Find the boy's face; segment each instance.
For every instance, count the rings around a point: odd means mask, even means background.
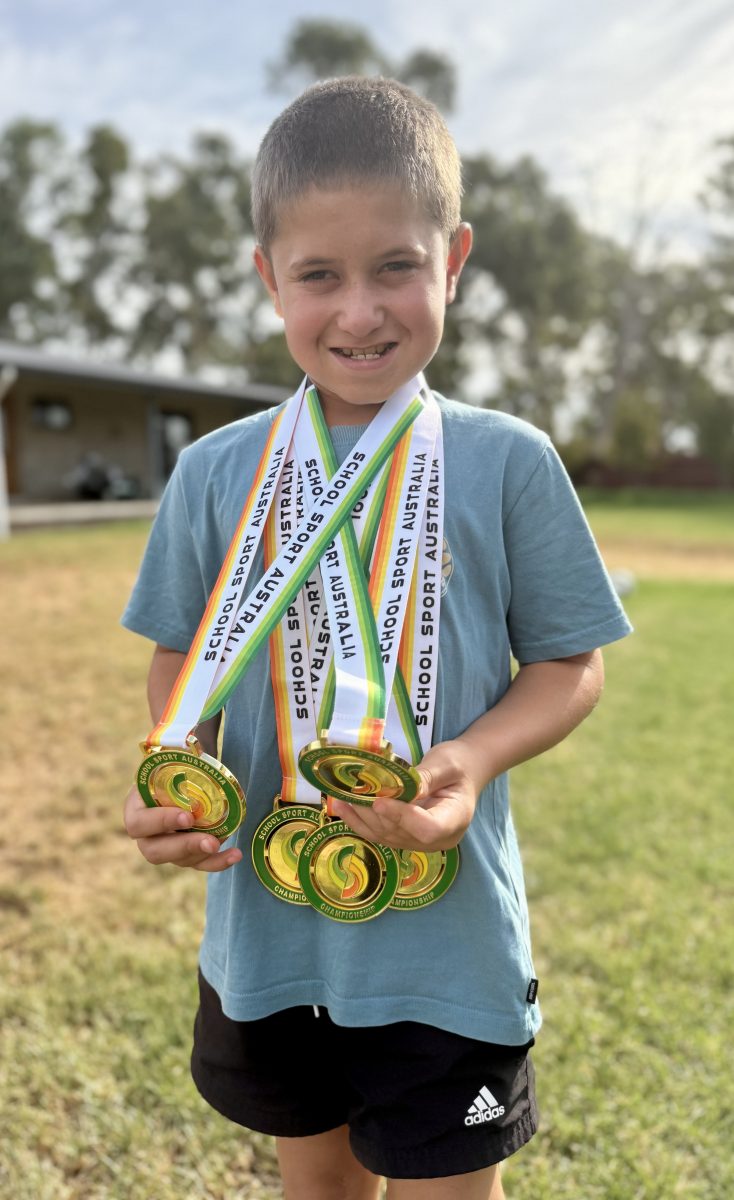
[[[459,275],[471,247],[471,227],[463,224],[448,248],[442,231],[398,185],[377,182],[324,190],[312,188],[279,213],[278,232],[267,255],[259,246],[255,252],[255,264],[285,325],[285,334],[291,356],[317,386],[329,425],[367,423],[394,391],[424,368],[435,354],[441,340],[446,304],[453,300]]]

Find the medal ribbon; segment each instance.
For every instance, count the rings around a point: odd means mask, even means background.
[[[315,708],[312,690],[307,633],[308,621],[306,596],[309,582],[294,596],[283,620],[278,623],[270,634],[270,661],[279,754],[282,776],[280,795],[282,803],[321,806],[321,793],[297,771],[297,750],[315,737]],[[302,507],[299,499],[302,491],[295,457],[290,457],[283,470],[277,495],[267,522],[264,547],[266,568],[271,566],[278,553],[297,527]]]
[[[353,521],[345,523],[322,557],[320,567],[330,633],[330,644],[336,676],[336,693],[349,713],[364,714],[369,722],[379,719],[386,706],[384,673],[377,647],[377,631],[360,559]],[[301,421],[296,434],[296,443],[307,493],[313,503],[329,484],[336,468],[332,444],[319,404],[309,398],[308,411],[312,421]],[[402,439],[393,453],[398,452]]]
[[[335,667],[333,711],[328,735],[333,744],[349,744],[376,751],[381,747],[390,692],[397,664],[399,645],[421,525],[440,414],[432,395],[426,391],[423,412],[395,448],[386,489],[369,588],[353,529],[345,526],[333,544],[328,547],[321,565],[331,625]],[[333,450],[320,409],[308,408],[313,427],[300,423],[296,436],[300,459],[306,462],[306,488],[318,495],[334,468]]]
[[[285,619],[278,624],[270,635],[271,680],[273,689],[282,780],[280,798],[283,803],[321,806],[321,793],[297,769],[297,750],[317,738],[316,713],[326,677],[333,702],[334,686],[333,658],[328,612],[321,588],[320,574],[317,570],[288,608]],[[285,464],[278,495],[271,510],[265,535],[265,562],[270,565],[290,532],[291,502],[290,470],[297,466],[295,462]],[[355,532],[365,525],[371,538],[365,561],[369,562],[390,468],[386,465],[354,507],[351,521],[346,521],[338,538],[352,526]],[[302,516],[303,480],[299,473],[297,490],[297,518]],[[333,468],[329,473],[330,478],[338,469],[332,450]],[[305,664],[308,675],[304,677],[304,645],[308,648]]]
[[[160,719],[146,739],[146,746],[186,747],[188,736],[198,724],[218,667],[263,532],[268,511],[272,503],[301,408],[305,389],[305,382],[275,418],[228,550],[198,628]]]
[[[417,764],[431,746],[435,712],[438,659],[442,575],[444,504],[442,431],[439,424],[422,524],[418,550],[403,631],[387,727],[387,735],[399,755]]]
[[[397,442],[424,410],[424,402],[417,379],[397,390],[381,408],[345,462],[301,522],[298,529],[281,550],[260,581],[238,608],[236,620],[232,626],[201,719],[207,719],[221,708],[246,671],[252,659],[286,611],[293,597],[310,577],[315,566],[338,531],[350,515],[351,509],[391,454]]]
[[[389,463],[377,481],[358,515],[353,514],[353,522],[355,533],[359,533],[359,556],[363,572],[367,575],[381,516],[384,509],[384,504],[390,472]],[[318,665],[320,675],[326,676],[323,687],[319,686],[318,693],[314,684],[314,700],[321,699],[317,724],[318,731],[327,730],[331,722],[334,706],[335,688],[335,674],[333,648],[331,644],[327,610],[324,603],[324,613],[327,645],[324,656],[325,662],[312,660],[312,681],[316,677],[314,667]],[[329,461],[329,471],[336,471],[336,461],[332,452]]]

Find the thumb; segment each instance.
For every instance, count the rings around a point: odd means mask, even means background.
[[[416,769],[421,779],[421,787],[415,799],[421,800],[433,795],[450,782],[452,773],[446,764],[441,762],[441,756],[433,756],[434,747]]]
[[[416,799],[423,800],[438,793],[442,789],[455,783],[457,776],[457,762],[450,743],[438,743],[429,749],[422,761],[416,767],[421,780],[421,787]]]
[[[433,778],[433,771],[422,765],[417,768],[417,772],[420,778],[420,786],[415,798],[417,800],[421,800],[430,796],[434,787]]]

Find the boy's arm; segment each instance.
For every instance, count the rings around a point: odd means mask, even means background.
[[[591,711],[599,699],[604,682],[603,661],[600,649],[566,658],[522,665],[502,700],[453,740],[437,744],[428,751],[418,769],[423,781],[419,794],[411,804],[379,797],[370,808],[359,808],[340,801],[332,801],[332,810],[358,833],[394,848],[432,850],[447,849],[457,844],[471,821],[480,791],[492,778],[560,743]]]
[[[136,841],[141,852],[148,861],[155,864],[168,863],[210,872],[223,870],[242,860],[242,852],[234,846],[220,852],[221,841],[207,834],[185,832],[193,825],[193,815],[176,807],[147,808],[134,785],[125,800],[124,819],[126,831]],[[158,645],[155,649],[148,677],[148,698],[152,719],[157,722],[166,705],[170,693],[185,659],[185,654]],[[220,718],[219,714],[197,727],[197,735],[204,751],[215,757]]]

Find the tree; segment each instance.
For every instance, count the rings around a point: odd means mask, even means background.
[[[440,109],[447,113],[453,111],[456,93],[456,74],[454,66],[447,57],[436,52],[418,49],[401,62],[395,63],[392,69],[393,76],[410,86],[430,100]]]
[[[732,317],[734,313],[734,135],[716,143],[722,157],[703,197],[704,203],[715,221],[711,249],[705,264],[706,273],[716,298],[715,309],[709,311],[705,332],[708,336],[707,374],[713,385],[712,393],[701,406],[699,426],[700,439],[729,481],[734,480],[734,335],[732,331]]]
[[[708,181],[701,200],[714,221],[711,242],[711,249],[707,259],[707,266],[713,283],[722,297],[734,298],[734,136],[719,140],[716,145],[721,157],[714,174]]]
[[[361,27],[344,22],[304,19],[295,25],[286,43],[281,59],[269,65],[268,76],[271,87],[277,90],[288,89],[300,80],[304,83],[333,76],[357,74],[363,75],[387,73],[387,61],[375,46],[370,37]]]
[[[499,380],[490,402],[554,432],[555,414],[567,398],[568,386],[565,357],[581,340],[591,316],[588,299],[589,239],[569,205],[551,193],[543,170],[527,156],[507,168],[499,166],[491,157],[485,155],[465,160],[464,215],[474,228],[475,240],[456,317],[466,340],[491,343]],[[478,293],[492,294],[492,305],[477,302]]]
[[[55,290],[59,278],[51,236],[33,230],[33,221],[38,209],[39,183],[43,184],[48,162],[57,154],[62,141],[59,131],[53,124],[21,119],[7,126],[0,137],[0,262],[0,334],[30,340],[41,332],[49,312],[49,293]]]
[[[133,356],[151,356],[164,346],[178,347],[187,370],[193,371],[210,362],[242,363],[248,313],[255,299],[246,292],[254,273],[247,269],[249,225],[249,184],[247,174],[228,140],[218,134],[200,134],[194,139],[192,159],[188,163],[169,156],[149,171],[144,202],[145,216],[139,256],[129,278],[144,293],[144,303],[129,345]]]
[[[132,234],[128,212],[122,207],[117,211],[119,185],[130,169],[130,153],[126,142],[111,126],[101,125],[91,129],[81,153],[85,196],[61,217],[58,225],[76,245],[76,269],[66,285],[69,307],[79,321],[89,342],[99,343],[123,331],[110,298],[103,295],[105,284],[121,289],[120,276],[126,255],[130,253]]]
[[[392,59],[378,48],[368,33],[358,25],[321,19],[304,19],[297,23],[287,41],[282,57],[268,68],[269,83],[276,90],[289,90],[293,85],[302,86],[315,80],[355,74],[390,76],[410,85],[446,111],[450,111],[454,104],[456,81],[454,66],[446,56],[426,49],[418,49],[402,61]]]

